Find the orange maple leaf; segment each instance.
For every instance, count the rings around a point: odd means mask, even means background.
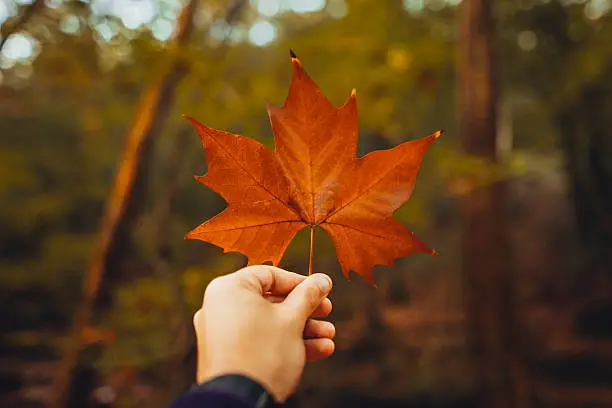
[[[271,151],[253,139],[210,128],[189,117],[201,137],[209,170],[207,174],[195,178],[221,195],[229,205],[224,211],[187,234],[186,238],[202,240],[223,248],[224,252],[237,251],[247,256],[250,265],[269,261],[277,265],[290,242],[298,231],[306,227],[311,227],[311,252],[310,273],[312,269],[313,227],[320,226],[331,235],[343,273],[347,278],[351,269],[373,284],[372,267],[376,264],[392,266],[395,259],[413,253],[437,254],[394,218],[392,213],[408,200],[413,190],[423,155],[440,131],[421,139],[407,142],[388,150],[374,151],[360,158],[356,157],[358,131],[356,93],[354,89],[348,101],[338,109],[334,107],[304,70],[299,60],[292,54],[293,75],[287,99],[282,107],[267,106],[277,150]]]

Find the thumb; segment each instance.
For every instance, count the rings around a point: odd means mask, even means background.
[[[332,281],[326,274],[318,273],[310,276],[295,287],[287,296],[283,304],[290,309],[298,318],[301,322],[305,323],[322,301],[330,292],[332,288]]]

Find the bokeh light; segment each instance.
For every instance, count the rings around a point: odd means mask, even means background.
[[[17,33],[8,38],[2,50],[2,56],[10,60],[19,61],[25,61],[32,57],[34,53],[34,44],[33,39],[29,36],[21,33]]]
[[[270,21],[266,20],[259,20],[253,24],[248,34],[249,40],[254,44],[258,46],[264,46],[270,43],[275,40],[276,36],[276,28]]]
[[[538,39],[534,32],[530,30],[521,31],[518,35],[517,40],[518,46],[524,51],[530,51],[534,49],[537,45]]]
[[[264,16],[271,17],[278,13],[281,9],[281,0],[255,0],[254,5],[258,12]]]
[[[288,4],[290,9],[298,13],[303,13],[319,11],[323,9],[326,4],[325,0],[289,0]]]

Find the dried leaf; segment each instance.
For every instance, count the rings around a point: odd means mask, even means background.
[[[372,268],[375,264],[393,266],[394,259],[414,253],[436,253],[392,217],[394,211],[408,200],[413,190],[423,155],[430,145],[441,133],[437,132],[425,138],[404,143],[392,149],[372,152],[361,158],[356,157],[358,130],[356,94],[354,89],[349,99],[341,108],[335,108],[306,73],[298,59],[292,54],[293,74],[288,96],[283,107],[268,106],[276,149],[274,153],[255,140],[210,128],[189,117],[201,137],[209,170],[208,174],[196,178],[203,184],[220,194],[229,205],[224,211],[187,234],[187,238],[203,240],[223,248],[224,252],[237,251],[246,255],[250,264],[260,264],[269,261],[277,265],[290,242],[298,231],[306,227],[320,226],[332,236],[343,272],[347,278],[351,270],[373,283]]]

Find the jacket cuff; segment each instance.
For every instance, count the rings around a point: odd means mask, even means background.
[[[209,391],[228,394],[242,401],[251,407],[258,408],[272,408],[277,407],[274,397],[259,383],[246,376],[238,374],[226,374],[211,379],[203,383],[193,385],[189,393],[195,393]]]

